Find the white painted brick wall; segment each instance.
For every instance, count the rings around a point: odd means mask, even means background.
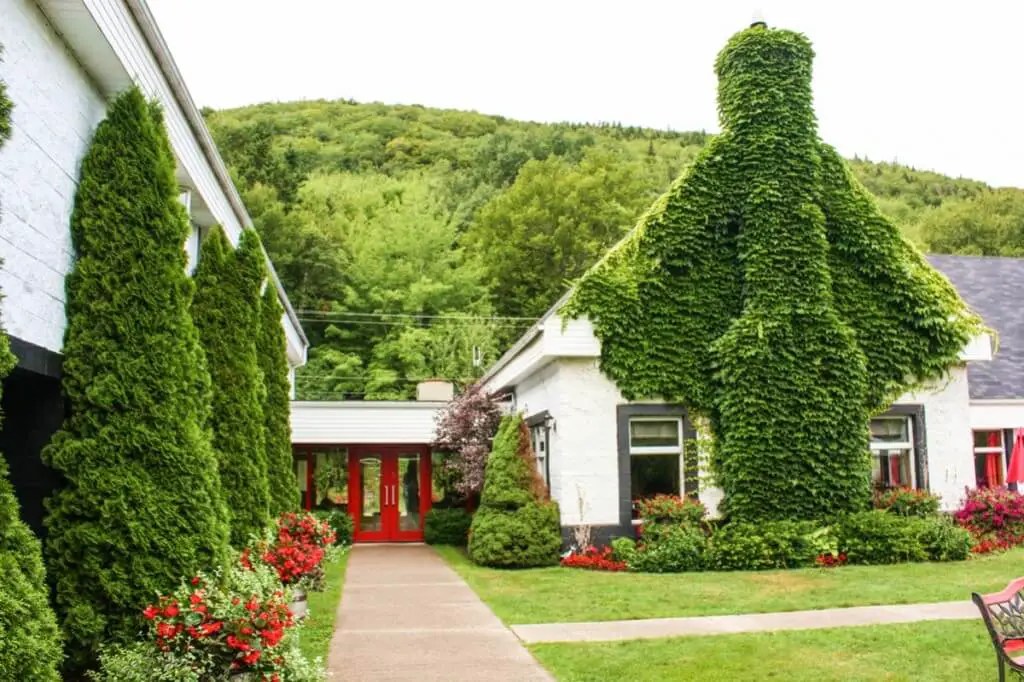
[[[551,410],[556,420],[556,440],[552,447],[552,461],[559,473],[559,488],[551,492],[560,505],[563,526],[582,522],[593,525],[619,524],[619,491],[616,408],[623,400],[617,387],[599,371],[597,359],[588,358],[564,358],[557,361],[557,408]],[[580,517],[577,501],[578,490],[582,493],[585,504],[583,518]]]
[[[558,384],[556,363],[552,363],[531,375],[515,388],[516,410],[525,418],[546,410],[556,417]],[[561,480],[561,473],[559,469],[557,423],[549,435],[548,452],[556,454],[548,461],[549,488],[553,498],[559,499]]]
[[[12,136],[0,151],[0,256],[5,261],[0,271],[0,285],[5,297],[2,305],[3,321],[9,334],[53,351],[61,351],[65,324],[64,303],[64,277],[72,263],[72,251],[69,228],[80,163],[95,128],[106,112],[103,99],[32,0],[0,0],[0,43],[5,47],[0,75],[14,104]]]
[[[963,495],[965,486],[974,487],[973,440],[971,428],[967,371],[964,366],[953,370],[948,379],[916,394],[909,394],[901,397],[897,404],[922,404],[925,410],[926,437],[930,490],[941,496],[941,507],[946,510],[956,509]]]

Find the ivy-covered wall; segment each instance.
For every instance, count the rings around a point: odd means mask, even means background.
[[[708,144],[688,171],[653,205],[634,231],[579,281],[562,315],[589,317],[602,344],[601,367],[627,398],[657,398],[680,403],[708,419],[716,441],[711,461],[725,494],[723,513],[742,519],[818,518],[861,508],[868,503],[870,467],[867,428],[868,419],[910,387],[940,376],[957,363],[960,351],[981,325],[947,280],[931,268],[885,216],[836,152],[818,139],[811,90],[812,47],[802,34],[757,26],[734,35],[716,59],[722,133]]]
[[[215,459],[204,424],[208,416],[210,382],[189,310],[194,285],[185,272],[184,243],[189,225],[178,197],[174,161],[159,109],[133,87],[113,100],[106,119],[99,125],[83,163],[70,226],[76,261],[66,281],[68,325],[65,336],[63,389],[70,405],[70,416],[43,452],[44,460],[64,477],[64,484],[50,500],[46,552],[61,622],[76,669],[92,661],[98,645],[134,637],[140,626],[139,607],[176,586],[182,577],[227,561],[228,530]]]
[[[21,519],[6,460],[0,454],[0,669],[8,679],[50,681],[60,680],[57,669],[63,656],[56,617],[51,607],[40,543]],[[13,105],[6,92],[6,85],[0,80],[0,150],[11,133],[10,118]],[[14,369],[17,361],[11,351],[7,334],[0,327],[0,381]]]
[[[265,389],[265,396],[263,404],[264,432],[270,491],[271,510],[274,514],[295,509],[298,505],[299,493],[296,476],[293,470],[290,423],[290,388],[286,341],[281,322],[283,309],[278,300],[276,288],[269,283],[264,293],[260,310],[260,326],[258,340],[258,353]]]
[[[192,313],[201,338],[213,386],[211,425],[213,446],[219,456],[221,485],[231,518],[231,543],[237,547],[245,546],[252,533],[261,533],[270,520],[270,493],[264,435],[263,402],[265,393],[257,357],[257,339],[260,326],[260,288],[266,272],[257,236],[251,231],[244,232],[236,249],[232,248],[221,228],[215,227],[204,239],[195,276],[197,291],[193,304]]]

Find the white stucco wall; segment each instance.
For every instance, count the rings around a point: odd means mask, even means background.
[[[0,76],[7,86],[7,94],[13,102],[12,135],[0,151],[0,255],[4,262],[0,272],[3,322],[9,334],[52,351],[61,351],[65,324],[64,301],[64,278],[73,261],[69,224],[81,161],[95,128],[105,113],[105,104],[99,93],[32,0],[0,0],[0,43],[4,48]]]
[[[967,372],[965,366],[953,370],[948,379],[918,393],[902,396],[896,404],[919,404],[924,406],[929,480],[929,489],[940,496],[942,509],[954,510],[963,496],[965,486],[974,487],[976,483],[973,460],[973,442]]]

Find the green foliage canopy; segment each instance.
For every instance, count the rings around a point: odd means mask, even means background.
[[[719,101],[723,132],[706,146],[693,165],[650,210],[633,233],[582,278],[564,312],[590,318],[602,343],[601,367],[628,398],[658,397],[681,403],[710,418],[717,448],[712,461],[725,494],[724,512],[745,520],[819,518],[866,507],[869,493],[868,419],[913,384],[942,376],[980,325],[946,279],[933,270],[884,215],[835,151],[818,140],[811,100],[811,46],[799,33],[755,27],[735,35],[718,57]]]
[[[211,419],[212,443],[219,458],[220,481],[231,518],[231,543],[238,548],[244,546],[253,534],[260,534],[270,521],[270,488],[264,430],[263,404],[266,390],[263,385],[257,353],[257,340],[260,327],[260,289],[266,274],[258,236],[250,230],[243,231],[237,250],[232,248],[221,228],[215,227],[204,237],[195,276],[197,291],[191,310],[202,342],[213,386]]]
[[[76,261],[66,281],[68,326],[65,334],[63,387],[71,414],[43,452],[43,459],[63,476],[64,484],[49,501],[47,556],[62,625],[76,664],[88,663],[99,644],[131,638],[137,632],[140,606],[177,585],[182,577],[227,561],[227,514],[221,497],[216,460],[204,426],[209,414],[210,379],[189,310],[194,285],[186,273],[187,218],[178,200],[173,157],[159,111],[135,87],[115,98],[84,159],[70,226]]]

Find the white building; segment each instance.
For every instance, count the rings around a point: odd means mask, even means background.
[[[149,97],[161,103],[177,166],[177,176],[194,229],[185,247],[194,266],[201,237],[205,229],[220,224],[233,244],[251,221],[144,0],[0,0],[0,43],[3,47],[0,75],[14,104],[11,137],[0,150],[0,288],[3,292],[2,317],[20,365],[4,383],[3,408],[6,414],[0,449],[8,456],[26,520],[38,529],[42,515],[41,500],[52,487],[51,473],[39,462],[39,451],[63,420],[63,402],[60,392],[61,350],[66,321],[64,280],[73,260],[69,223],[82,159],[111,98],[134,83]],[[304,364],[308,343],[276,275],[271,274],[285,312],[283,319],[291,368]]]
[[[564,297],[489,370],[483,380],[490,391],[508,396],[533,429],[539,465],[561,507],[563,527],[586,522],[602,536],[628,534],[633,521],[632,500],[657,493],[696,494],[714,513],[722,491],[702,481],[693,456],[684,457],[684,443],[697,436],[682,405],[626,401],[612,382],[599,370],[600,343],[586,319],[564,322],[558,315]],[[932,255],[929,261],[949,278],[965,300],[998,335],[998,352],[993,354],[993,340],[986,335],[976,339],[960,354],[963,361],[945,380],[921,392],[902,396],[888,411],[871,421],[873,476],[879,484],[923,488],[940,495],[943,509],[956,508],[966,487],[1003,484],[1012,442],[1012,429],[1024,426],[1024,315],[1016,304],[1024,281],[1024,259]]]

